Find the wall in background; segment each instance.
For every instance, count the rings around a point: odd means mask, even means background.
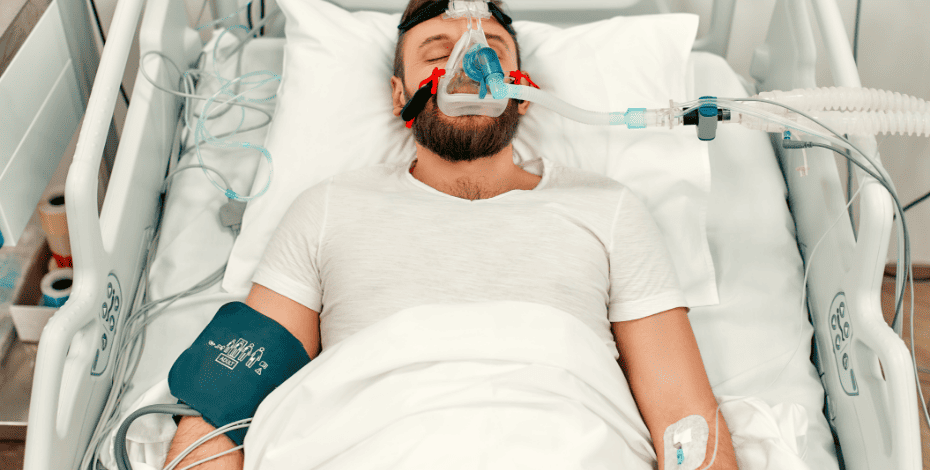
[[[858,48],[858,67],[863,87],[890,90],[930,100],[930,81],[923,78],[930,75],[930,41],[926,34],[926,25],[930,23],[930,2],[905,0],[862,0]],[[902,207],[930,190],[930,138],[878,135],[879,150],[883,164],[894,181]],[[739,0],[736,5],[735,16],[726,58],[736,72],[752,81],[749,71],[754,47],[764,40],[776,0]],[[912,244],[912,262],[930,266],[930,199],[906,212]],[[691,12],[701,16],[700,36],[708,29],[713,0],[665,0],[671,10]],[[191,25],[204,24],[212,19],[210,7],[200,10],[204,0],[185,0]],[[836,0],[852,45],[856,12],[856,0]],[[823,86],[832,86],[834,82],[823,54],[817,54],[817,83]],[[117,0],[95,0],[106,32]],[[124,80],[124,86],[130,94],[138,62],[138,52],[132,52]],[[892,232],[888,260],[893,263],[896,259],[896,232]],[[117,125],[120,130],[125,116],[125,105],[117,102]],[[814,32],[819,52],[824,50],[815,21]],[[845,175],[845,163],[837,157],[837,161]],[[813,10],[809,7],[810,16],[814,18]]]

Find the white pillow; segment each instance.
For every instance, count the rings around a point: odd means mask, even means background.
[[[246,294],[265,247],[288,207],[301,192],[333,175],[371,165],[385,163],[400,164],[412,161],[416,153],[412,131],[393,115],[390,83],[400,15],[365,11],[351,13],[323,0],[278,0],[286,19],[283,79],[278,94],[278,105],[265,142],[274,162],[273,181],[267,193],[249,203],[225,273],[223,287],[227,292]],[[706,235],[706,206],[711,183],[707,145],[697,139],[693,128],[634,130],[576,123],[533,103],[520,123],[513,145],[516,163],[521,164],[544,156],[553,162],[610,176],[629,187],[648,207],[666,240],[690,307],[719,304],[715,276]],[[600,111],[624,111],[630,107],[668,107],[668,100],[685,101],[687,61],[698,26],[698,17],[691,13],[612,18],[566,29],[535,22],[513,21],[521,49],[523,70],[543,89],[581,108]],[[250,194],[256,194],[267,184],[268,164],[262,159]]]

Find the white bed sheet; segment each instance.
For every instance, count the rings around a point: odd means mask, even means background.
[[[800,308],[803,268],[796,244],[794,223],[787,208],[785,185],[767,134],[725,125],[718,127],[718,138],[710,143],[712,187],[708,210],[708,237],[717,275],[720,305],[691,309],[690,318],[715,396],[754,396],[771,406],[796,402],[806,409],[809,423],[805,442],[798,443],[802,458],[812,469],[838,469],[831,432],[822,412],[824,391],[809,356],[812,328]],[[161,298],[187,289],[221,267],[228,257],[234,240],[230,232],[218,222],[217,212],[226,199],[198,170],[189,170],[175,178],[164,217],[160,245],[150,276],[150,298]],[[145,351],[132,386],[125,397],[121,417],[149,404],[174,402],[163,382],[173,362],[195,338],[222,304],[243,299],[214,286],[201,294],[179,301],[149,327]],[[137,468],[161,468],[176,427],[166,415],[148,415],[136,421],[128,432],[130,457]],[[747,95],[739,79],[722,58],[706,53],[691,53],[689,98],[707,95],[733,97]],[[236,190],[250,187],[260,155],[253,151],[207,148],[203,151],[205,163],[218,165]],[[244,48],[244,71],[268,69],[280,73],[284,39],[257,39]],[[236,139],[262,143],[267,127]],[[226,122],[235,129],[239,116],[230,111]],[[182,160],[181,166],[198,161],[192,153]],[[115,470],[111,454],[103,464]],[[780,378],[772,387],[765,388],[780,372]]]

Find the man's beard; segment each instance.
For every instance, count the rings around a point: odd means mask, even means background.
[[[498,118],[480,115],[470,115],[455,117],[447,116],[439,110],[434,94],[428,101],[424,109],[415,119],[412,127],[416,142],[449,162],[473,161],[497,154],[511,143],[515,135],[519,122],[518,104],[511,98],[505,110]]]

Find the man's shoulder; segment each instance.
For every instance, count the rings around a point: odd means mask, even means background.
[[[310,203],[318,203],[326,198],[328,194],[334,190],[355,189],[378,190],[385,189],[392,177],[399,171],[402,164],[391,163],[371,165],[349,170],[332,175],[305,189],[298,194],[297,199]]]
[[[557,162],[547,161],[549,168],[552,173],[549,183],[550,187],[564,189],[585,189],[593,191],[621,192],[627,187],[620,182],[603,174],[592,171],[564,165]]]
[[[341,185],[360,185],[364,187],[368,187],[373,183],[382,182],[391,176],[396,174],[405,163],[385,163],[373,165],[369,165],[346,171],[333,176],[331,183]]]

